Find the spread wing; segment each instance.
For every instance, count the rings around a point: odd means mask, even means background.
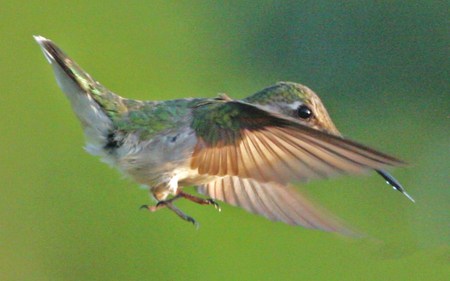
[[[292,180],[305,181],[316,178],[327,178],[337,174],[360,173],[374,169],[379,170],[390,166],[403,165],[402,161],[357,143],[310,128],[297,121],[243,102],[228,100],[212,100],[193,109],[194,117],[192,126],[196,133],[197,141],[192,157],[191,164],[191,169],[197,169],[199,174],[205,174],[219,176],[235,176],[254,179],[260,182],[275,182],[285,185]]]
[[[198,192],[215,199],[223,201],[232,205],[241,207],[250,212],[261,215],[273,221],[281,221],[293,225],[299,225],[310,228],[343,233],[344,234],[355,234],[335,218],[312,204],[305,196],[301,194],[290,185],[284,186],[277,183],[263,183],[250,179],[245,179],[234,176],[226,176],[215,180],[207,184],[197,188]]]

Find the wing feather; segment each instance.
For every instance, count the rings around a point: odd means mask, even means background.
[[[403,162],[393,157],[346,139],[323,132],[306,126],[294,120],[275,113],[269,112],[251,105],[235,101],[221,102],[214,103],[214,108],[202,108],[203,115],[197,118],[206,119],[205,123],[193,124],[197,137],[197,144],[192,155],[191,168],[197,169],[199,174],[206,174],[216,176],[223,176],[228,175],[254,179],[261,182],[274,182],[285,184],[294,180],[301,181],[307,181],[317,178],[326,178],[341,174],[357,174],[372,170],[380,170],[392,166],[403,165]],[[224,111],[226,122],[216,116],[209,121],[208,117],[211,110]],[[203,126],[209,127],[207,131]]]
[[[274,221],[281,221],[291,225],[298,225],[310,228],[338,232],[349,235],[355,234],[340,221],[308,200],[305,195],[301,194],[290,185],[284,186],[280,184],[272,182],[266,182],[264,183],[251,179],[240,178],[235,176],[226,176],[224,177],[219,177],[215,180],[207,184],[196,188],[199,192],[214,199],[223,201],[229,204],[240,207],[252,213],[260,215]]]

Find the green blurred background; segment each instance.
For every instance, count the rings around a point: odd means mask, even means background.
[[[450,280],[450,195],[449,183],[450,113],[449,80],[450,6],[448,1],[252,1],[245,2],[172,1],[0,1],[0,75],[0,155],[1,159],[0,234],[0,280]],[[314,182],[303,187],[308,194],[354,226],[369,234],[367,238],[357,239],[275,223],[223,204],[222,212],[181,201],[177,205],[197,219],[202,226],[197,230],[166,210],[150,213],[137,210],[140,205],[149,202],[147,192],[85,152],[81,129],[65,98],[55,83],[51,69],[32,37],[35,33],[51,38],[103,84],[123,96],[140,99],[167,99],[189,97],[211,97],[222,91],[237,99],[243,97],[281,80],[304,83],[320,94],[336,124],[346,136],[400,157],[413,165],[392,171],[418,203],[413,204],[374,175],[366,177],[342,177],[334,180]]]

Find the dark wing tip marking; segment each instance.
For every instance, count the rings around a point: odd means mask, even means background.
[[[387,172],[383,170],[376,170],[376,172],[386,180],[387,184],[391,185],[394,189],[400,192],[405,195],[408,199],[414,203],[415,203],[415,201],[413,197],[408,194],[399,181],[398,181],[391,175]]]

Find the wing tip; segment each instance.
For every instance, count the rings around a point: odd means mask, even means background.
[[[399,181],[398,181],[391,175],[387,172],[383,170],[379,169],[381,170],[376,170],[377,173],[386,180],[386,183],[393,187],[396,190],[400,192],[404,195],[411,201],[414,203],[415,203],[415,199],[410,195],[406,192],[405,188],[403,187]]]
[[[415,199],[405,191],[401,192],[411,201],[414,203],[416,203]]]

